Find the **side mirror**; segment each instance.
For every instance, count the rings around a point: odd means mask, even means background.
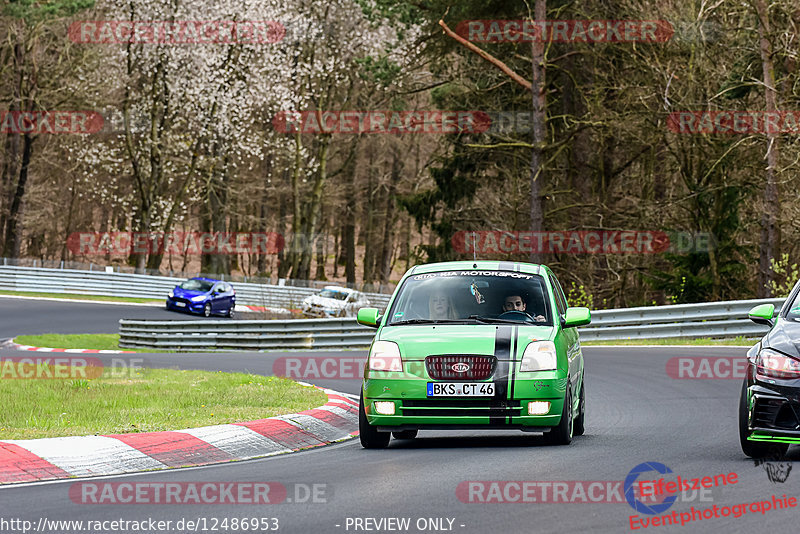
[[[564,321],[564,328],[570,328],[590,324],[591,320],[591,314],[589,309],[584,307],[571,307],[566,310]]]
[[[763,304],[754,307],[750,310],[748,315],[749,319],[758,324],[762,324],[771,327],[774,325],[773,319],[775,308],[773,304]]]
[[[376,328],[380,325],[381,317],[377,308],[360,308],[357,313],[357,322],[362,325]]]

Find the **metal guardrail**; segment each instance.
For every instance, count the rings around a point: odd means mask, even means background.
[[[609,340],[686,337],[696,338],[700,337],[721,338],[742,336],[751,337],[761,337],[768,331],[768,327],[754,323],[748,319],[748,313],[751,308],[759,304],[770,303],[775,305],[776,313],[781,307],[785,299],[768,299],[764,300],[745,300],[652,307],[642,307],[592,311],[592,324],[579,328],[581,341],[604,341]]]
[[[285,321],[227,320],[173,321],[120,320],[120,346],[127,348],[152,348],[168,350],[197,350],[204,351],[249,350],[350,348],[364,348],[370,345],[375,334],[375,329],[359,325],[355,319],[309,319]]]
[[[232,321],[228,320],[200,321],[156,321],[120,320],[120,346],[130,348],[144,347],[171,350],[264,350],[287,349],[366,348],[372,341],[376,330],[358,324],[354,319],[317,319],[286,321]],[[766,333],[769,328],[751,322],[747,317],[748,311],[757,304],[772,303],[779,309],[784,299],[746,300],[725,302],[594,311],[592,325],[579,329],[582,341],[686,337],[733,337],[737,336],[758,337]]]
[[[167,294],[182,278],[111,272],[50,269],[0,265],[0,289],[5,290],[27,292],[63,293],[155,299],[166,299]],[[233,283],[237,304],[292,309],[298,308],[304,298],[319,291],[313,288],[246,283]],[[385,309],[391,295],[375,293],[365,293],[372,306]]]

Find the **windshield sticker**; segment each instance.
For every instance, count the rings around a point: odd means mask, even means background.
[[[538,275],[524,274],[525,273],[502,271],[450,271],[446,272],[441,272],[416,275],[411,278],[414,280],[421,280],[442,277],[454,277],[467,276],[472,277],[481,276],[504,277],[530,280],[538,277]]]
[[[479,291],[475,282],[473,282],[470,287],[470,290],[472,294],[475,298],[478,304],[482,304],[485,302],[485,298],[483,296]]]

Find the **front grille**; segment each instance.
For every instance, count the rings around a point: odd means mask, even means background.
[[[402,415],[409,416],[478,417],[494,417],[517,416],[521,414],[522,408],[519,401],[509,400],[483,399],[428,399],[426,400],[404,400],[402,406]]]
[[[471,381],[484,380],[490,377],[493,373],[496,366],[496,358],[493,356],[479,355],[432,355],[425,358],[426,368],[428,374],[432,379],[439,380],[460,380]],[[462,371],[457,370],[460,365],[466,369]]]

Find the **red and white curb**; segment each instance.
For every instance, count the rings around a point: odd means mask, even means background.
[[[345,394],[323,388],[329,400],[324,406],[302,412],[253,421],[171,431],[125,434],[0,441],[0,484],[28,482],[51,479],[109,475],[181,467],[197,466],[283,454],[346,440],[357,435],[358,415],[358,401]]]
[[[56,353],[79,353],[83,354],[87,353],[98,354],[112,354],[135,353],[135,351],[115,350],[83,349],[70,349],[58,348],[38,347],[18,344],[12,341],[9,341],[1,346],[16,350],[25,351]]]

